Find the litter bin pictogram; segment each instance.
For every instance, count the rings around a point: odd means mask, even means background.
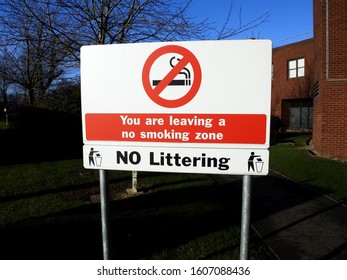
[[[258,158],[255,164],[256,166],[256,170],[258,173],[262,172],[263,167],[264,163],[261,158]]]
[[[97,154],[95,157],[96,166],[99,167],[101,166],[102,160],[102,156],[101,158],[100,154]]]

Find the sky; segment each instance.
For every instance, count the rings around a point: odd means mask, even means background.
[[[257,27],[230,39],[245,39],[251,37],[259,39],[268,39],[272,40],[274,46],[282,45],[306,39],[313,37],[313,0],[193,0],[189,11],[189,16],[196,17],[196,20],[202,20],[208,18],[210,22],[214,22],[217,26],[221,27],[227,17],[229,8],[232,3],[233,7],[233,22],[237,25],[239,21],[239,12],[241,6],[242,8],[241,16],[244,23],[251,21],[268,12],[270,13],[268,20]],[[300,36],[300,34],[306,34]]]

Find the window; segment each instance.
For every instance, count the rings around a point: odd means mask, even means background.
[[[313,119],[313,102],[312,97],[308,99],[304,99],[282,100],[282,121],[285,126],[290,129],[312,129]]]
[[[293,78],[302,77],[304,76],[305,68],[305,59],[303,58],[300,58],[298,59],[289,60],[288,63],[288,77],[289,79]]]

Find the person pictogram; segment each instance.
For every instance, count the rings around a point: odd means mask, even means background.
[[[249,172],[251,168],[254,172],[255,171],[254,166],[254,162],[255,158],[259,158],[262,156],[258,155],[254,155],[256,154],[253,152],[251,152],[251,154],[248,160],[248,170]]]
[[[90,167],[91,165],[95,166],[94,158],[94,154],[97,153],[99,153],[99,151],[94,151],[94,148],[91,148],[89,154],[89,163]]]

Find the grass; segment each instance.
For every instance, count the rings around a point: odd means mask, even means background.
[[[118,259],[239,259],[240,219],[240,202],[240,181],[236,185],[218,185],[207,175],[139,172],[138,179],[140,188],[145,194],[126,199],[111,201],[112,258]],[[0,192],[0,258],[7,259],[102,259],[102,245],[100,223],[100,206],[95,198],[99,192],[98,172],[94,170],[85,170],[80,159],[0,166],[1,187]],[[270,168],[316,189],[346,203],[346,164],[313,156],[308,151],[305,145],[310,135],[302,135],[294,137],[287,137],[279,144],[270,148]],[[131,172],[123,172],[109,171],[110,191],[122,190],[131,186]],[[275,258],[253,232],[250,244],[250,258],[255,259],[271,259]]]
[[[0,131],[3,130],[9,129],[11,127],[11,123],[9,121],[6,125],[6,121],[0,120]]]
[[[240,219],[240,209],[231,203],[231,199],[234,195],[235,189],[224,185],[216,185],[209,175],[197,174],[139,173],[138,180],[144,194],[126,199],[113,201],[111,203],[112,258],[118,259],[239,259]],[[4,166],[0,167],[1,186],[0,191],[0,258],[7,259],[102,259],[102,245],[100,223],[100,204],[90,199],[98,194],[98,172],[94,170],[84,170],[81,159]],[[109,171],[110,191],[131,187],[131,172],[121,172]],[[264,244],[260,243],[257,235],[252,235],[250,257],[257,259],[269,259],[273,258]]]
[[[235,185],[217,185],[208,175],[198,174],[154,173],[139,172],[138,179],[140,188],[145,194],[126,199],[111,201],[112,258],[118,259],[239,259],[240,219],[240,202],[240,181]],[[95,199],[99,192],[98,172],[94,170],[85,170],[80,159],[0,166],[1,187],[0,192],[0,258],[7,259],[102,259],[102,245],[100,223],[100,205]],[[282,138],[282,143],[270,148],[270,168],[302,183],[318,189],[340,201],[347,202],[346,164],[311,155],[306,146],[309,135]],[[131,187],[131,172],[123,172],[111,171],[110,175],[110,192]],[[253,232],[250,244],[250,258],[255,259],[271,259],[275,258]]]
[[[290,136],[282,139],[283,143],[278,144],[270,148],[270,168],[295,180],[318,190],[323,193],[328,195],[337,200],[346,203],[347,201],[347,165],[346,163],[315,156],[310,153],[306,144],[311,136],[308,134],[302,134],[297,136]]]
[[[72,202],[64,198],[65,194],[72,191],[74,188],[82,186],[87,183],[95,182],[97,179],[97,173],[90,176],[78,176],[76,165],[80,165],[80,161],[74,160],[70,161],[65,161],[51,162],[32,164],[13,165],[0,167],[2,186],[0,189],[0,214],[1,226],[20,224],[24,220],[52,214],[61,211],[61,210],[79,206],[80,202]]]

